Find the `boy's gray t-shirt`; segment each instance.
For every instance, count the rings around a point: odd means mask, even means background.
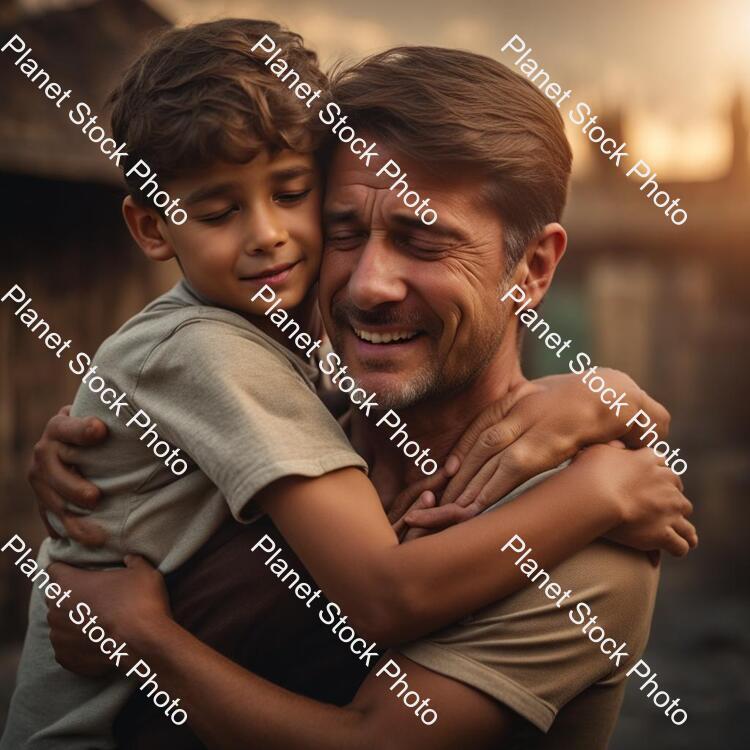
[[[286,349],[240,315],[206,304],[184,281],[146,307],[103,343],[93,360],[96,372],[115,393],[105,393],[112,403],[121,392],[126,393],[119,417],[85,383],[80,386],[71,411],[74,416],[97,416],[107,423],[110,437],[98,447],[81,451],[75,460],[84,475],[103,489],[103,499],[91,517],[110,534],[104,548],[88,549],[68,539],[45,540],[39,554],[40,566],[58,560],[78,565],[107,567],[121,564],[124,553],[140,553],[167,574],[192,556],[230,515],[245,521],[253,519],[252,496],[276,479],[292,475],[315,477],[343,467],[367,468],[314,391],[319,369]],[[112,678],[89,680],[72,675],[57,664],[49,642],[43,596],[33,588],[29,622],[15,690],[0,750],[27,748],[112,748],[111,723],[138,682],[119,673]],[[140,439],[146,429],[126,422],[140,410],[146,412],[160,439],[168,442],[189,464],[186,473],[177,477],[147,444],[153,434]]]
[[[75,460],[83,474],[102,489],[104,497],[93,517],[111,534],[105,547],[94,551],[65,541],[48,544],[51,559],[93,564],[120,563],[124,553],[140,553],[166,573],[190,558],[230,514],[242,521],[254,517],[251,498],[265,486],[286,475],[315,477],[346,466],[367,467],[314,391],[320,369],[287,350],[239,314],[204,304],[184,281],[149,305],[103,343],[94,359],[98,372],[117,392],[126,391],[128,407],[117,418],[85,384],[80,387],[71,411],[74,416],[100,416],[108,425],[110,438],[96,448],[82,450]],[[140,439],[148,428],[125,424],[140,409],[147,413],[160,440],[166,441],[190,462],[187,472],[178,478],[147,444],[157,439],[152,434]]]

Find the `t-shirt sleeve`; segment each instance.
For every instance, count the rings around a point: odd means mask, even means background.
[[[367,468],[365,462],[352,448],[342,430],[304,378],[283,355],[239,327],[219,321],[201,320],[182,325],[150,353],[141,371],[133,397],[134,404],[149,415],[159,435],[186,453],[221,491],[235,517],[242,521],[253,515],[248,503],[257,492],[277,479],[293,475],[316,477],[344,467]]]
[[[585,750],[603,747],[616,722],[627,670],[636,662],[646,645],[659,576],[644,554],[599,540],[557,567],[550,577],[572,593],[560,608],[532,583],[519,592],[434,635],[399,648],[405,656],[431,670],[474,687],[512,709],[540,731],[547,732],[560,712],[590,702],[600,706],[568,744],[540,743],[540,747],[574,747]],[[587,613],[587,606],[615,644],[625,643],[623,662],[619,666],[582,632],[582,626],[571,619],[571,612],[580,623],[580,612]],[[574,725],[567,721],[554,734],[570,734]]]

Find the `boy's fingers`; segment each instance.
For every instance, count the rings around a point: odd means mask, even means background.
[[[640,396],[643,400],[643,405],[641,408],[653,419],[652,424],[660,439],[666,439],[669,434],[669,428],[671,420],[671,416],[668,410],[659,402],[654,399],[641,389],[639,390]],[[622,435],[622,439],[629,448],[638,448],[642,447],[643,443],[641,439],[642,429],[638,425],[634,424]]]
[[[448,480],[450,476],[449,468],[452,468],[452,462],[447,462],[434,474],[424,478],[410,485],[396,496],[387,514],[390,521],[394,523],[404,515],[410,507],[419,497],[423,493],[427,491],[435,493],[439,492]]]
[[[407,530],[401,542],[411,541],[418,538],[428,535],[433,532],[431,530],[418,527],[410,527],[406,526]]]
[[[466,429],[450,453],[457,456],[463,465],[465,459],[469,454],[472,448],[478,441],[483,433],[489,428],[502,422],[505,416],[502,402],[494,402],[491,406],[479,414]]]
[[[441,498],[442,504],[456,502],[460,495],[464,494],[467,489],[474,479],[488,462],[495,462],[499,457],[502,461],[502,453],[520,437],[520,428],[514,420],[507,419],[502,423],[497,423],[483,431],[475,443],[462,460],[458,471],[448,484]]]
[[[690,548],[689,543],[676,531],[672,528],[669,528],[666,534],[664,546],[667,552],[676,557],[683,557],[689,552]]]
[[[674,529],[689,545],[691,549],[696,547],[698,543],[698,538],[697,531],[694,525],[685,518],[678,518],[672,525]]]
[[[49,421],[47,428],[47,437],[51,440],[55,440],[65,443],[69,443],[81,447],[95,445],[101,442],[107,435],[107,428],[104,422],[94,417],[82,418],[73,417],[63,414],[58,414]]]
[[[434,493],[430,491],[425,491],[415,500],[410,509],[410,510],[421,509],[425,509],[434,506],[436,501]],[[409,527],[405,520],[405,514],[402,513],[399,517],[393,524],[394,531],[400,540],[408,531]]]
[[[461,522],[471,517],[471,512],[466,508],[461,507],[454,504],[425,509],[415,509],[409,512],[405,518],[407,524],[411,527],[418,527],[426,529],[443,529]]]

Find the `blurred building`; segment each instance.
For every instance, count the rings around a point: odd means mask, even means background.
[[[2,44],[17,33],[32,50],[29,55],[66,89],[72,89],[71,97],[59,109],[14,64],[16,55],[6,49],[0,67],[0,91],[4,92],[0,119],[0,187],[3,210],[3,254],[0,282],[3,293],[17,283],[34,299],[31,305],[64,339],[72,338],[71,351],[94,352],[103,339],[163,288],[156,268],[136,252],[119,214],[123,194],[118,171],[68,118],[68,106],[85,100],[106,125],[104,105],[108,91],[151,32],[163,28],[168,22],[140,0],[101,0],[97,3],[30,17],[20,14],[13,3],[3,2],[0,11]],[[57,359],[9,310],[0,315],[0,523],[5,532],[18,533],[36,545],[41,534],[24,471],[33,445],[51,414],[72,399],[78,381],[67,369],[67,359]],[[23,631],[29,582],[15,571],[6,555],[0,561],[0,672],[4,665],[2,644],[18,639]],[[0,712],[5,709],[4,695],[0,695]]]
[[[653,395],[667,405],[673,417],[670,445],[679,446],[690,467],[684,479],[700,506],[703,531],[725,539],[723,552],[736,562],[750,562],[746,547],[735,530],[738,517],[749,516],[741,502],[750,486],[750,404],[744,393],[750,356],[750,263],[747,253],[750,234],[750,158],[748,154],[748,114],[738,93],[727,110],[727,127],[731,129],[733,145],[724,177],[713,181],[657,182],[689,212],[686,224],[677,227],[639,188],[643,180],[628,178],[593,146],[594,173],[574,183],[565,222],[571,240],[553,290],[567,306],[567,316],[579,321],[580,349],[590,352],[599,364],[626,370]],[[619,142],[627,139],[626,116],[615,112],[605,119],[604,130]]]

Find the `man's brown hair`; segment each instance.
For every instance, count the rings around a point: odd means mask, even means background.
[[[504,243],[509,269],[517,263],[529,241],[549,222],[559,221],[565,204],[572,157],[561,117],[555,105],[526,80],[491,58],[463,51],[432,47],[398,47],[372,56],[347,69],[340,69],[332,75],[330,96],[349,117],[348,124],[371,131],[390,146],[423,164],[427,170],[447,172],[456,168],[476,168],[488,178],[485,198],[497,209],[505,227]]]
[[[140,159],[145,160],[162,181],[218,162],[245,163],[264,150],[274,151],[286,148],[302,152],[312,151],[316,147],[315,132],[310,126],[311,112],[288,91],[286,85],[264,66],[264,57],[250,49],[266,33],[284,50],[284,58],[310,85],[324,87],[327,79],[319,68],[316,54],[304,46],[302,37],[273,22],[231,18],[166,31],[155,38],[142,55],[129,67],[120,83],[110,96],[112,133],[117,141],[126,141],[129,157],[123,161],[125,172]],[[135,174],[126,179],[132,195],[140,199],[139,183],[143,180]]]

